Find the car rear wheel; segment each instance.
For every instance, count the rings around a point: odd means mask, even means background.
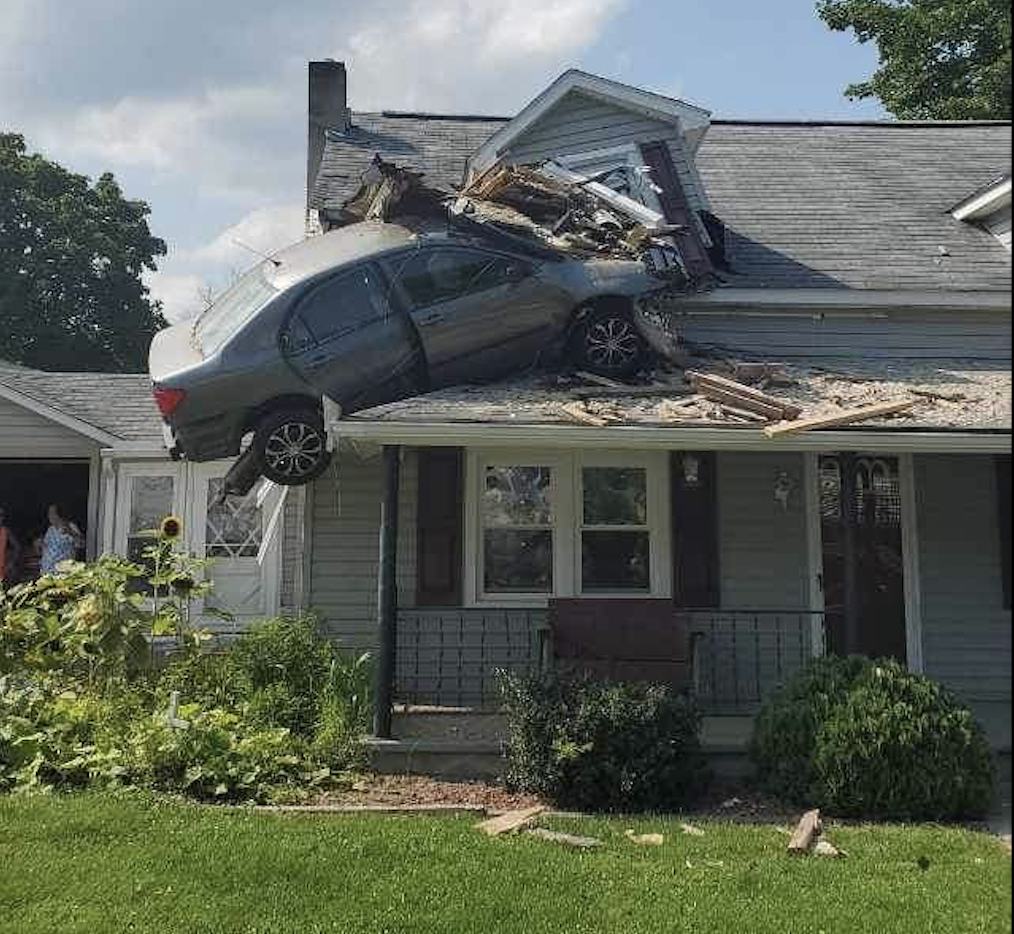
[[[590,312],[580,325],[577,336],[576,358],[579,366],[604,376],[623,377],[632,375],[645,365],[648,351],[647,344],[638,330],[630,313],[622,309],[603,309]]]
[[[283,486],[300,486],[318,478],[327,470],[332,457],[327,448],[327,438],[320,413],[308,408],[280,410],[269,415],[260,422],[255,431],[254,442],[258,455],[263,476]]]

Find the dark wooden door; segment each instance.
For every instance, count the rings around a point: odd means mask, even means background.
[[[821,458],[820,464],[825,604],[829,654],[859,654],[875,658],[895,658],[905,663],[907,653],[906,620],[899,467],[897,458],[845,454]],[[855,613],[850,624],[849,596],[850,589]]]

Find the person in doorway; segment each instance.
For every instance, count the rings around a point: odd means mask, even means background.
[[[0,587],[11,586],[19,580],[20,545],[16,536],[6,523],[6,512],[0,505]]]
[[[49,526],[44,536],[40,570],[43,575],[55,573],[62,562],[75,560],[84,545],[84,537],[80,529],[71,521],[66,518],[58,505],[54,504],[49,506],[47,513]]]

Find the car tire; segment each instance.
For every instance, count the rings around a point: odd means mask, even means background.
[[[256,426],[253,442],[264,478],[283,486],[299,486],[307,484],[324,474],[331,462],[331,454],[327,448],[327,438],[320,412],[308,407],[282,409],[269,414]]]
[[[603,376],[620,378],[632,376],[646,365],[648,354],[648,345],[636,326],[633,315],[623,308],[609,309],[591,310],[579,323],[576,335],[575,360],[582,368]]]

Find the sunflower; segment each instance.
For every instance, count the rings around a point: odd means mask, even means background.
[[[159,535],[163,540],[173,541],[179,539],[183,531],[183,523],[181,519],[172,515],[168,515],[162,520],[159,530]]]

